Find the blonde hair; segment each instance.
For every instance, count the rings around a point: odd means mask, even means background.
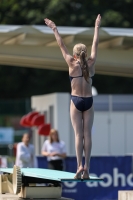
[[[89,77],[89,69],[88,64],[86,59],[87,53],[87,49],[86,45],[85,45],[81,43],[77,44],[73,47],[73,55],[75,55],[80,58],[80,62],[83,75],[86,81],[89,83],[88,79]]]
[[[58,131],[54,129],[51,129],[49,135],[49,139],[50,143],[53,143],[52,134],[57,134],[57,142],[59,142],[59,138]]]

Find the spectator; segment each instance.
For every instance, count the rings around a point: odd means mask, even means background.
[[[30,137],[28,133],[25,133],[22,138],[22,142],[18,143],[17,148],[16,161],[16,165],[23,168],[27,168],[27,167],[31,168],[35,167],[35,158],[34,147],[31,143],[30,145]]]
[[[60,141],[59,138],[58,131],[54,129],[51,129],[49,137],[49,140],[46,140],[43,145],[42,150],[42,155],[47,157],[48,163],[48,168],[51,169],[58,170],[62,171],[63,169],[63,159],[66,158],[66,149],[64,141]]]

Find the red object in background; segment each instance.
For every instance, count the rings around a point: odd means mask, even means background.
[[[26,119],[26,120],[29,125],[30,123],[32,127],[32,120],[35,116],[39,115],[39,113],[35,111],[28,113]]]
[[[43,115],[38,114],[40,115],[36,115],[33,117],[31,122],[32,126],[39,126],[43,124],[45,124],[45,116]]]
[[[33,118],[38,115],[39,115],[39,113],[34,111],[35,112],[31,112],[26,115],[23,116],[20,121],[20,125],[26,127],[31,127],[32,126],[32,122],[31,124]]]
[[[48,136],[50,132],[51,127],[50,124],[43,124],[39,126],[38,129],[38,133],[39,135]]]
[[[31,127],[31,125],[28,121],[27,123],[26,117],[27,119],[27,115],[25,115],[21,118],[20,123],[20,125],[26,127]]]

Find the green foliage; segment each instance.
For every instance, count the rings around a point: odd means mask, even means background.
[[[45,17],[49,18],[54,21],[57,25],[64,26],[94,26],[94,22],[97,15],[100,13],[102,17],[102,25],[108,27],[132,27],[133,21],[133,14],[132,10],[133,6],[133,0],[111,0],[107,1],[103,0],[83,0],[85,1],[77,0],[27,0],[29,1],[24,0],[18,1],[20,0],[1,0],[0,7],[0,24],[16,24],[20,25],[27,24],[44,24],[43,20]]]

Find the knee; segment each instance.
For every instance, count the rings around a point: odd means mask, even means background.
[[[75,136],[77,137],[75,138],[82,139],[84,138],[83,133],[81,133],[77,132]]]
[[[84,130],[84,134],[92,135],[91,134],[91,130],[87,129],[89,130]]]
[[[84,138],[91,138],[91,131],[84,131]]]

